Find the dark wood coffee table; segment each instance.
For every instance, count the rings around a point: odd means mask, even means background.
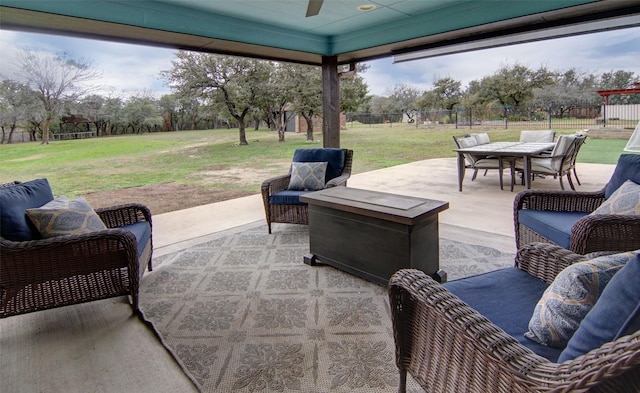
[[[403,268],[415,268],[423,271],[440,281],[446,281],[446,274],[439,269],[439,240],[438,213],[449,208],[448,202],[406,196],[347,187],[335,187],[303,195],[300,200],[309,204],[310,255],[304,256],[304,263],[311,265],[321,263],[330,265],[365,279],[381,284],[386,285],[392,274]]]

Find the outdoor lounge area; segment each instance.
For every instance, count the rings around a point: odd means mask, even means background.
[[[195,386],[162,344],[151,328],[133,314],[125,296],[7,318],[0,320],[2,359],[0,380],[7,391],[23,392],[32,391],[104,392],[123,391],[156,392],[181,392],[196,391]],[[502,255],[512,255],[516,252],[513,221],[513,199],[524,187],[518,184],[514,193],[500,191],[497,177],[488,178],[481,182],[470,182],[463,192],[457,191],[456,158],[444,158],[417,162],[350,176],[349,187],[359,188],[448,201],[451,207],[440,214],[440,234],[442,238],[453,239],[471,246],[489,247]],[[259,232],[262,239],[280,239],[265,248],[274,253],[289,250],[286,238],[307,236],[306,226],[286,224],[273,224],[273,234],[267,234],[261,195],[256,195],[185,210],[153,216],[154,246],[154,270],[145,274],[141,281],[141,309],[151,317],[154,311],[144,305],[154,297],[154,290],[163,275],[172,275],[173,254],[184,256],[189,264],[198,263],[198,252],[225,247],[221,239],[232,234],[242,234],[248,242],[251,234]],[[608,181],[614,169],[614,165],[580,164],[581,184],[578,191],[597,191]],[[397,373],[392,357],[384,364],[393,379],[387,387],[367,391],[395,391]],[[535,179],[535,189],[558,189],[556,179]],[[369,328],[387,334],[391,322],[387,315],[381,314],[382,325]],[[180,352],[180,337],[164,336],[164,340],[175,351]],[[372,285],[368,290],[384,298],[386,289]],[[200,360],[223,361],[205,351],[199,355]],[[239,265],[253,257],[248,253],[233,262]],[[192,372],[192,377],[202,385],[208,379]],[[302,255],[292,255],[291,260],[302,265]],[[319,270],[328,275],[334,268],[324,267]],[[328,378],[321,370],[316,378]],[[486,268],[494,269],[489,258]],[[249,310],[247,316],[252,318],[255,311]],[[207,391],[216,391],[214,386],[208,386]],[[301,269],[319,269],[304,265]]]
[[[549,374],[560,375],[561,391],[585,390],[602,378],[626,373],[624,377],[595,391],[638,391],[638,333],[624,343],[602,344],[608,358],[601,370],[600,357],[588,357],[588,378],[575,377],[584,369],[578,362],[557,366],[552,359],[535,356],[486,321],[448,298],[426,307],[407,305],[404,293],[389,301],[389,289],[327,266],[307,266],[301,262],[308,250],[309,226],[270,221],[267,230],[261,196],[256,189],[256,195],[155,216],[139,226],[148,226],[149,271],[139,276],[134,261],[126,278],[136,281],[133,290],[114,297],[0,319],[0,390],[12,392],[261,392],[364,393],[399,391],[422,392],[416,381],[436,380],[433,392],[549,391]],[[367,3],[354,8],[351,1],[297,1],[273,0],[256,7],[257,1],[213,2],[174,0],[134,2],[112,1],[65,2],[5,0],[0,7],[3,28],[156,45],[170,48],[300,63],[322,68],[323,148],[350,148],[340,142],[340,79],[355,74],[358,63],[391,56],[398,62],[446,54],[491,47],[527,42],[532,34],[539,40],[638,26],[639,1],[558,0],[551,2],[388,1],[383,8]],[[468,184],[462,191],[463,172],[456,180],[456,159],[444,158],[417,162],[350,176],[349,187],[445,201],[449,208],[439,214],[439,264],[452,281],[520,264],[514,225],[514,198],[524,187],[513,182],[514,193],[499,191],[502,176]],[[448,362],[432,362],[424,368],[421,360],[431,361],[428,345],[418,349],[418,358],[413,357],[412,335],[390,323],[401,312],[435,308],[438,321],[463,331],[462,339],[449,346],[451,335],[428,334],[459,360],[454,365],[469,373],[448,373]],[[613,165],[581,165],[579,191],[600,191],[614,172]],[[557,190],[558,182],[550,176],[531,183],[525,159],[526,188]],[[127,253],[146,264],[144,251],[130,247]],[[405,347],[413,364],[403,369]],[[478,321],[489,329],[473,331]],[[489,373],[498,382],[485,383]],[[446,293],[438,283],[434,292]],[[31,291],[31,284],[23,284],[24,291]]]

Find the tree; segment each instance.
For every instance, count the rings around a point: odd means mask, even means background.
[[[239,145],[248,145],[245,130],[245,119],[252,109],[256,108],[261,97],[268,92],[266,88],[271,69],[270,63],[265,61],[238,57],[181,51],[176,52],[176,58],[173,62],[173,68],[161,74],[169,81],[171,88],[178,92],[192,92],[216,108],[225,108],[231,117],[238,122],[239,130]]]
[[[322,79],[321,70],[317,67],[301,65],[292,65],[292,76],[296,82],[295,93],[293,96],[291,104],[293,110],[304,118],[307,124],[306,141],[313,141],[314,117],[322,114]]]
[[[374,114],[384,115],[389,114],[393,112],[393,104],[390,98],[388,97],[373,95],[369,102],[370,111]]]
[[[101,112],[104,121],[101,125],[101,132],[98,134],[105,135],[111,135],[115,132],[117,132],[117,127],[123,123],[121,119],[124,119],[123,111],[125,103],[121,97],[107,97],[102,107]],[[124,126],[123,127],[123,133],[124,131]]]
[[[636,77],[632,71],[617,70],[603,73],[599,78],[598,89],[603,90],[624,89],[633,87],[636,81]],[[609,104],[613,105],[628,104],[636,104],[640,103],[640,95],[636,94],[637,95],[613,95],[609,97]]]
[[[413,117],[418,110],[417,99],[422,95],[419,89],[403,84],[401,84],[394,87],[389,97],[393,105],[394,110],[399,113],[405,114],[410,122],[414,121]]]
[[[371,97],[367,95],[368,87],[364,80],[365,79],[356,73],[355,74],[340,78],[340,111],[346,113],[359,111],[362,106],[368,103]],[[368,67],[361,67],[358,64],[358,72],[364,72]]]
[[[556,71],[552,77],[553,83],[533,90],[536,101],[550,105],[550,109],[553,116],[562,117],[565,113],[569,113],[576,107],[582,106],[586,103],[593,103],[598,101],[599,96],[595,92],[596,88],[595,84],[597,79],[595,75],[580,70],[576,68],[571,68],[565,71]]]
[[[268,93],[261,96],[262,104],[270,125],[277,130],[279,142],[285,142],[285,130],[287,122],[296,112],[286,110],[292,101],[295,94],[297,84],[296,73],[296,67],[285,63],[271,63],[272,68],[268,82]]]
[[[122,114],[127,123],[127,127],[129,127],[133,133],[139,134],[145,131],[149,132],[162,125],[162,120],[159,114],[159,108],[156,101],[149,92],[140,95],[131,97],[127,102],[123,109]]]
[[[2,131],[2,135],[0,143],[11,143],[12,137],[14,132],[20,123],[27,120],[27,113],[34,109],[35,96],[28,86],[16,81],[10,80],[3,80],[0,84],[0,127]],[[6,133],[8,128],[8,136]]]
[[[436,79],[434,82],[434,89],[427,91],[425,91],[421,97],[417,99],[417,105],[421,108],[444,108],[450,111],[456,105],[460,102],[462,94],[461,89],[461,82],[455,80],[450,77]]]
[[[534,89],[553,84],[553,73],[542,67],[537,70],[532,70],[522,65],[516,64],[512,66],[506,65],[501,67],[495,74],[483,78],[480,82],[479,90],[477,92],[477,98],[483,103],[494,101],[498,101],[503,107],[514,106],[519,106],[532,99],[534,95]]]
[[[37,97],[42,103],[46,115],[42,127],[42,144],[49,144],[49,128],[52,120],[60,113],[64,101],[75,101],[83,95],[95,88],[86,84],[100,76],[99,72],[94,68],[92,62],[87,59],[73,59],[66,53],[60,56],[53,56],[44,53],[28,51],[20,51],[17,57],[17,64],[21,76],[32,89],[36,91]]]

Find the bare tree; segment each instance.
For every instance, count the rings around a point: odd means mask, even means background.
[[[55,56],[45,53],[22,50],[18,55],[16,61],[21,76],[28,85],[35,91],[38,98],[42,103],[46,114],[42,127],[42,144],[49,144],[49,126],[51,122],[61,111],[63,102],[68,101],[74,101],[97,87],[85,84],[101,76],[99,72],[95,69],[91,61],[87,59],[72,59],[67,53],[60,56]]]

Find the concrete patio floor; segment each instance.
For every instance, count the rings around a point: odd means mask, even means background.
[[[439,214],[442,234],[456,229],[461,241],[487,245],[504,251],[515,252],[513,213],[513,201],[516,194],[525,188],[517,183],[512,193],[508,186],[509,176],[506,170],[504,176],[505,190],[500,190],[497,171],[491,171],[485,176],[480,172],[475,181],[471,181],[472,171],[466,170],[462,193],[458,191],[457,162],[454,157],[419,161],[383,169],[352,175],[348,182],[349,187],[359,188],[445,201],[450,203],[449,209]],[[153,217],[154,255],[159,256],[205,241],[206,237],[219,232],[259,221],[264,221],[264,210],[261,196],[257,194],[246,197],[158,215]],[[582,185],[576,185],[577,191],[599,191],[609,179],[616,165],[608,165],[579,163],[576,168]],[[559,180],[549,177],[534,179],[532,187],[536,189],[560,189]],[[474,231],[481,231],[496,235],[489,237],[473,238]],[[279,226],[288,224],[273,224],[273,230],[277,231]],[[565,177],[565,189],[570,190]]]

